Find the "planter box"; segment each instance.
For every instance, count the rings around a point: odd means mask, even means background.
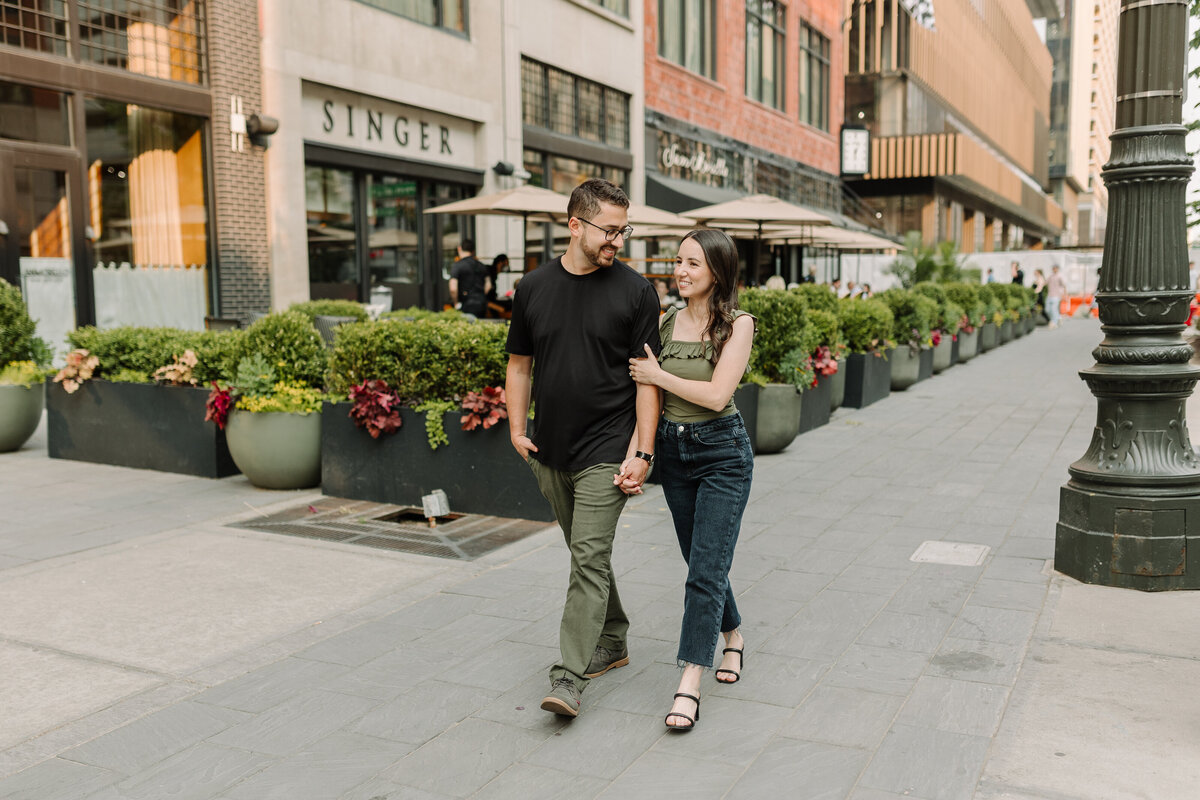
[[[945,334],[940,343],[933,348],[931,368],[934,374],[940,373],[954,364],[953,352],[955,347],[955,342],[953,338]]]
[[[1026,318],[1025,323],[1026,329],[1026,333],[1030,333],[1034,332],[1040,321],[1031,315]]]
[[[1000,344],[1005,344],[1011,342],[1014,338],[1015,334],[1014,329],[1014,324],[1011,320],[1007,320],[1000,326]]]
[[[847,366],[847,358],[838,359],[838,371],[831,378],[830,405],[831,412],[838,409],[843,404],[845,395]]]
[[[229,453],[224,432],[204,419],[209,389],[145,384],[113,383],[101,380],[88,380],[75,393],[69,394],[58,384],[49,385],[46,392],[48,447],[50,457],[216,478],[237,474],[238,470]]]
[[[951,358],[950,360],[951,366],[957,365],[960,361],[960,341],[962,336],[961,332],[952,339]]]
[[[920,353],[918,381],[922,381],[933,377],[933,348],[923,347]]]
[[[735,391],[735,403],[742,415],[756,455],[776,453],[786,448],[798,435],[804,397],[791,384],[769,384],[763,388],[753,384],[743,384]]]
[[[891,371],[890,358],[896,349],[890,349],[881,355],[871,354],[851,354],[848,359],[846,371],[844,405],[850,408],[864,408],[890,395]]]
[[[986,352],[998,346],[999,342],[999,329],[993,322],[987,322],[982,327],[980,331],[979,347],[977,353]]]
[[[1013,327],[1013,338],[1020,338],[1024,336],[1026,332],[1026,319],[1023,317],[1012,323]]]
[[[421,497],[437,489],[445,490],[452,510],[458,512],[546,521],[554,521],[553,513],[540,492],[532,472],[521,460],[511,445],[506,423],[485,430],[461,431],[461,411],[445,413],[444,424],[450,443],[432,451],[427,440],[424,415],[402,408],[403,427],[395,433],[374,439],[348,417],[352,403],[324,404],[321,425],[321,489],[326,495],[406,506],[421,506]]]
[[[311,487],[319,484],[321,475],[321,413],[312,413],[307,415],[277,412],[252,413],[248,411],[234,409],[229,412],[226,429],[227,441],[235,464],[253,485],[267,489],[289,490]]]
[[[926,358],[928,353],[929,375],[932,375],[932,351],[923,349],[915,353],[906,344],[894,349],[889,358],[891,366],[891,378],[890,383],[892,391],[902,391],[923,380],[928,376],[924,374]]]
[[[969,360],[973,358],[978,354],[978,350],[980,334],[980,329],[977,328],[970,333],[959,332],[957,342],[957,360],[961,363]]]
[[[829,376],[817,375],[817,386],[806,389],[802,394],[803,400],[801,407],[798,432],[801,434],[822,426],[829,422],[832,409],[831,402],[833,380],[839,373]]]
[[[29,387],[15,386],[0,386],[0,453],[16,451],[20,449],[35,431],[40,421],[44,407],[45,383],[41,382]]]

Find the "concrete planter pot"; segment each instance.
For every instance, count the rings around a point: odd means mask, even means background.
[[[959,363],[965,362],[975,357],[978,353],[980,334],[980,329],[977,328],[969,333],[964,333],[960,331],[957,338],[957,354]]]
[[[34,432],[40,422],[45,402],[45,382],[40,382],[29,387],[17,386],[0,386],[0,453],[16,451],[21,448]]]
[[[743,384],[735,391],[735,403],[743,417],[755,454],[762,455],[781,452],[798,436],[804,396],[789,384],[770,384],[761,387],[754,384]]]
[[[846,387],[847,359],[843,358],[838,359],[838,371],[830,379],[831,384],[830,397],[830,408],[831,412],[838,409],[843,404],[844,400]]]
[[[1013,323],[1013,337],[1014,339],[1023,337],[1026,332],[1026,317],[1022,317]]]
[[[802,403],[800,412],[798,433],[802,434],[806,432],[825,425],[829,422],[832,409],[831,398],[833,381],[837,374],[828,376],[818,375],[816,379],[816,385],[805,390],[802,394]]]
[[[879,354],[851,354],[848,359],[846,371],[844,405],[850,408],[863,408],[887,397],[891,390],[891,369],[890,358],[895,352],[894,348]]]
[[[226,427],[226,436],[229,450],[235,464],[252,484],[261,488],[282,490],[306,488],[319,485],[321,477],[321,414],[257,413],[235,409],[230,412]]]
[[[986,352],[998,346],[999,342],[999,330],[998,326],[991,322],[986,322],[980,330],[979,347],[977,353]]]
[[[953,337],[944,334],[940,343],[933,348],[932,355],[932,362],[931,367],[934,374],[939,373],[952,366],[954,362],[953,355],[955,344]]]
[[[1026,333],[1033,333],[1040,321],[1031,314],[1026,317],[1025,322]]]
[[[1005,344],[1010,342],[1014,339],[1015,333],[1013,320],[1005,320],[1000,327],[1000,344]]]
[[[932,375],[932,351],[924,349],[915,352],[906,345],[895,348],[890,357],[891,369],[891,391],[902,391]],[[928,354],[928,362],[929,375],[924,375],[925,369],[926,354]]]
[[[447,412],[442,420],[450,443],[432,451],[425,430],[425,415],[402,408],[402,427],[397,432],[374,439],[348,417],[352,403],[324,404],[321,417],[321,489],[326,495],[407,506],[421,506],[421,497],[437,488],[446,491],[452,511],[544,521],[555,519],[549,505],[542,496],[530,468],[522,462],[510,443],[507,424],[500,424],[486,430],[461,431],[461,411]]]
[[[88,380],[75,393],[69,394],[58,384],[48,385],[46,393],[48,449],[50,457],[216,478],[237,474],[238,470],[229,453],[224,432],[204,420],[209,389],[148,384],[113,383],[101,380]]]

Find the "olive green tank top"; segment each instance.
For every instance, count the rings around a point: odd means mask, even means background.
[[[716,366],[710,361],[713,345],[707,341],[678,341],[673,338],[673,330],[678,309],[672,308],[667,311],[660,327],[660,337],[662,348],[659,357],[660,365],[664,371],[686,380],[701,381],[711,381]],[[670,421],[686,423],[701,422],[732,415],[738,412],[732,396],[724,409],[718,412],[691,402],[664,390],[663,416]],[[733,318],[749,314],[744,311],[736,310]]]

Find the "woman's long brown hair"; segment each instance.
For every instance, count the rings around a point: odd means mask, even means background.
[[[737,282],[739,262],[736,246],[731,238],[722,231],[711,229],[692,230],[684,236],[680,243],[690,238],[695,240],[702,250],[714,280],[714,285],[708,299],[709,324],[703,334],[712,344],[712,363],[716,363],[719,359],[724,346],[732,334],[734,314],[738,307],[737,292]]]

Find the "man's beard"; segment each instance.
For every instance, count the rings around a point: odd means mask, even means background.
[[[581,241],[581,250],[592,266],[599,268],[611,266],[615,259],[619,251],[609,243],[606,242],[602,247],[594,250],[590,250],[585,242]],[[613,255],[607,256],[603,251],[607,248],[611,248]]]

